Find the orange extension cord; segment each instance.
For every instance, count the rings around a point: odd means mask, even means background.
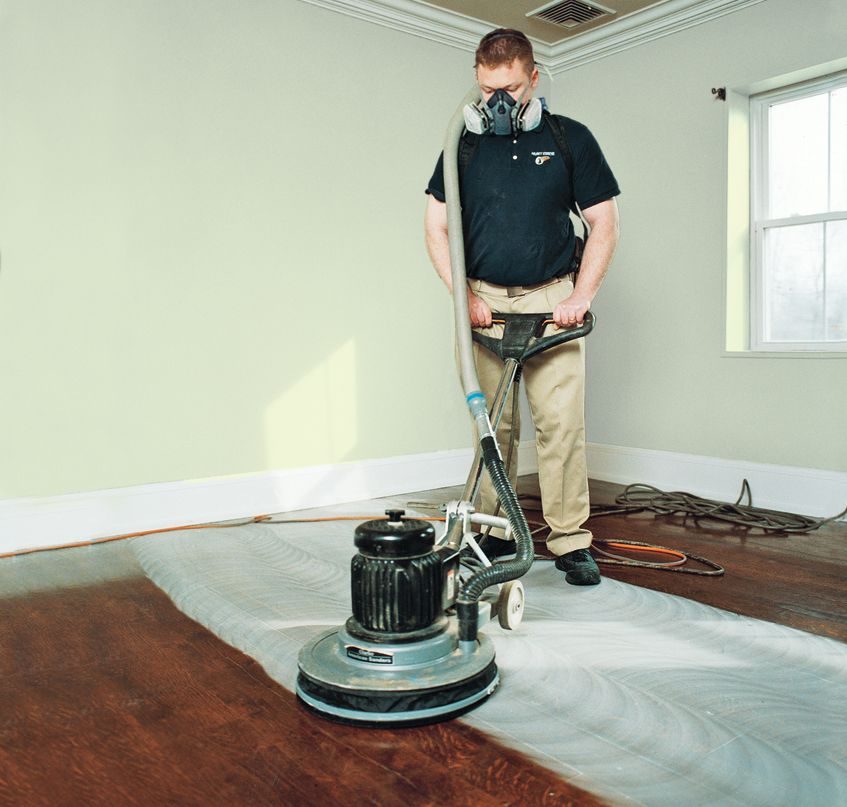
[[[591,547],[606,557],[597,558],[597,563],[682,572],[710,576],[724,575],[724,569],[717,564],[695,555],[659,546],[634,541],[595,539]],[[203,529],[217,529],[247,526],[260,523],[277,524],[317,523],[335,521],[358,521],[386,519],[385,514],[376,516],[360,515],[348,515],[310,518],[274,519],[269,515],[259,515],[239,521],[206,523],[156,529],[104,537],[67,544],[31,548],[0,554],[0,559],[56,550],[83,547],[157,534]],[[663,562],[648,562],[632,560],[606,551],[603,547],[627,551],[653,553],[669,556],[674,560]],[[710,570],[682,568],[690,559],[708,566]],[[418,521],[445,522],[445,517],[416,517]],[[541,560],[553,560],[548,556],[536,556]],[[541,528],[547,525],[535,525]]]
[[[150,535],[189,530],[241,527],[259,523],[306,523],[330,521],[352,520],[385,519],[385,514],[377,516],[356,515],[284,520],[275,520],[269,515],[260,515],[238,521],[205,523],[163,528],[104,537],[67,544],[55,545],[18,550],[0,554],[0,559],[42,552],[81,547],[94,545]],[[445,521],[443,517],[438,518],[420,518],[417,520],[434,521]]]

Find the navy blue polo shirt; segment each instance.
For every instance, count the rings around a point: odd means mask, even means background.
[[[549,126],[543,121],[535,130],[514,136],[482,136],[468,164],[461,173],[460,184],[467,276],[500,285],[531,285],[570,273],[575,245],[575,237],[569,214],[571,189],[565,162]],[[618,195],[620,191],[616,180],[591,132],[582,123],[557,115],[563,126],[574,164],[573,190],[580,208],[585,209]],[[442,152],[426,190],[441,202],[445,201]]]

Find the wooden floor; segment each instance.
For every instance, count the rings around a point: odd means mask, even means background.
[[[457,721],[424,728],[387,731],[338,726],[306,714],[292,694],[271,681],[255,663],[182,615],[156,587],[142,576],[89,586],[65,588],[0,600],[0,805],[331,805],[351,803],[381,805],[594,805],[600,802]],[[114,548],[99,547],[100,555]]]
[[[594,805],[602,802],[459,721],[405,730],[373,730],[338,726],[308,715],[289,692],[269,679],[257,664],[187,618],[141,573],[128,546],[123,542],[0,560],[0,805],[238,805],[242,804],[507,805]],[[847,559],[847,527],[840,523],[803,537],[762,536],[707,526],[682,526],[678,520],[640,515],[597,519],[591,525],[598,537],[634,538],[695,552],[727,567],[726,577],[715,579],[648,570],[606,569],[606,575],[845,641],[847,637],[847,606],[842,592]],[[594,501],[611,500],[617,488],[593,484]]]
[[[642,514],[595,518],[589,524],[596,537],[630,539],[682,550],[707,558],[725,568],[725,575],[717,578],[695,576],[670,572],[607,566],[600,568],[604,575],[660,591],[679,595],[740,614],[758,618],[847,642],[847,599],[844,595],[847,569],[847,523],[834,522],[806,535],[764,534],[760,531],[747,531],[713,521],[682,523],[682,518]],[[592,504],[612,503],[621,487],[606,483],[592,482]],[[535,481],[527,479],[524,487],[533,492]]]

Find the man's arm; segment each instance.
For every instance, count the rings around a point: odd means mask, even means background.
[[[451,293],[453,288],[448,235],[448,223],[446,205],[428,193],[424,221],[426,247],[431,261],[439,276]],[[492,313],[487,304],[467,289],[470,318],[472,327],[489,327],[492,323]]]
[[[572,327],[577,324],[581,325],[593,299],[599,290],[615,251],[619,238],[619,215],[616,200],[612,198],[581,211],[591,228],[590,236],[587,241],[575,288],[570,296],[559,304],[554,310],[553,317],[558,327]]]

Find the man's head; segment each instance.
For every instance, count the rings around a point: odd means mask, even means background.
[[[516,101],[528,102],[538,81],[538,72],[535,64],[532,46],[527,37],[520,31],[502,28],[491,31],[482,38],[476,51],[475,65],[477,78],[483,99],[486,103],[492,95],[499,89],[505,90]]]
[[[492,68],[510,64],[516,60],[523,65],[527,75],[531,74],[535,68],[533,49],[529,39],[521,32],[514,29],[499,28],[488,33],[481,39],[475,55],[475,67]]]

